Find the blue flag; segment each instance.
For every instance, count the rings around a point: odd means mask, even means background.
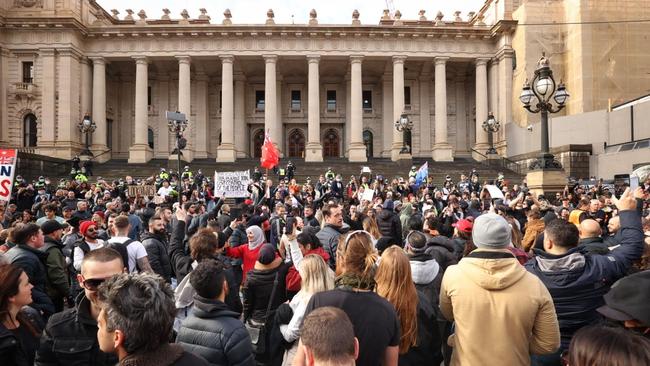
[[[424,181],[426,184],[426,181],[428,177],[428,162],[425,162],[418,170],[415,177],[416,181],[416,185],[419,187]]]

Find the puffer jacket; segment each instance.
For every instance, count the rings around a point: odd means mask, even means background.
[[[440,308],[446,319],[456,322],[455,333],[447,342],[454,347],[451,365],[492,365],[529,366],[531,354],[545,354],[555,352],[560,344],[560,334],[552,298],[545,286],[538,278],[525,270],[507,249],[486,250],[476,249],[460,261],[458,265],[452,265],[445,272],[442,282],[440,296]],[[485,340],[507,340],[502,346],[490,348],[487,352]]]
[[[455,246],[454,242],[450,239],[446,237],[441,235],[437,235],[427,240],[427,246],[425,253],[430,255],[435,258],[438,263],[441,267],[443,272],[451,265],[458,263],[457,256],[455,253]]]
[[[338,245],[339,236],[347,231],[346,227],[349,228],[347,224],[341,227],[337,227],[327,224],[320,230],[316,233],[316,237],[318,238],[321,243],[323,248],[329,255],[329,263],[328,263],[331,268],[335,268],[336,252]]]
[[[582,247],[573,248],[563,255],[553,255],[539,250],[535,250],[536,257],[525,264],[526,269],[537,276],[548,289],[553,298],[562,336],[562,349],[567,348],[574,333],[583,326],[595,323],[600,319],[596,309],[604,304],[603,295],[608,292],[610,285],[627,274],[628,269],[634,261],[641,257],[644,249],[643,234],[640,217],[635,211],[620,211],[621,233],[621,245],[606,255],[598,255],[590,254]]]
[[[376,219],[377,225],[382,236],[387,236],[393,238],[394,242],[401,243],[402,235],[402,227],[399,216],[391,210],[387,209],[383,209],[377,215]]]
[[[192,314],[183,321],[176,342],[187,351],[202,357],[212,365],[223,365],[240,366],[247,365],[254,366],[255,362],[250,337],[242,322],[238,319],[239,314],[230,310],[226,304],[218,300],[211,300],[195,295]]]
[[[279,305],[283,303],[287,300],[286,291],[286,276],[290,264],[283,263],[274,268],[268,269],[254,269],[249,272],[242,289],[243,297],[243,317],[245,321],[251,319],[258,323],[262,323],[267,319],[272,319],[275,311]],[[278,280],[274,298],[270,299],[277,273],[277,280]],[[266,312],[269,301],[271,301],[270,311],[268,315]]]
[[[535,244],[535,240],[539,234],[543,232],[545,227],[545,223],[543,219],[529,219],[525,227],[525,232],[524,236],[522,240],[522,247],[526,252],[530,251],[534,244]]]
[[[55,307],[52,301],[46,292],[47,274],[45,265],[48,254],[23,244],[19,244],[5,253],[5,256],[9,262],[23,269],[29,278],[30,283],[34,286],[32,290],[32,295],[33,303],[29,305],[37,310],[43,315],[45,320],[55,312]]]
[[[162,277],[167,283],[171,283],[172,271],[172,267],[168,251],[168,246],[164,238],[151,233],[147,231],[141,234],[141,241],[146,251],[149,262],[154,272]]]

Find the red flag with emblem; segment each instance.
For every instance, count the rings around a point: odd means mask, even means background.
[[[265,134],[265,139],[261,149],[261,166],[267,169],[271,169],[279,164],[279,152],[272,142],[267,131]]]

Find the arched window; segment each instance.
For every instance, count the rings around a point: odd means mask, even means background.
[[[323,140],[323,151],[324,157],[340,157],[339,148],[339,137],[338,132],[334,129],[330,129],[325,132]]]
[[[297,128],[290,133],[288,141],[288,157],[295,157],[302,158],[304,154],[305,148],[305,137],[302,131]]]
[[[363,133],[363,142],[366,148],[366,157],[368,158],[372,158],[374,154],[373,153],[373,136],[372,132],[368,130],[364,130]]]
[[[151,149],[154,149],[154,132],[152,128],[148,128],[148,144]]]
[[[253,157],[258,158],[262,157],[261,156],[261,149],[264,142],[264,131],[260,129],[255,132],[253,136]]]
[[[24,117],[23,124],[23,147],[37,147],[37,120],[35,114],[29,113]]]

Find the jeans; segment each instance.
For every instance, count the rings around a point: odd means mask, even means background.
[[[531,355],[531,366],[562,366],[561,355],[564,349],[560,348],[555,352],[550,354],[542,355]]]

